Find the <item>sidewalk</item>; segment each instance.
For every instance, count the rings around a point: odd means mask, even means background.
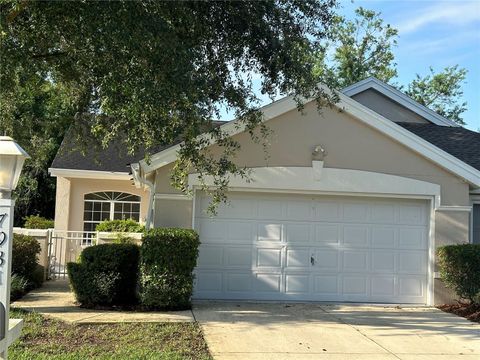
[[[66,322],[82,324],[108,323],[131,322],[194,322],[193,313],[189,310],[183,311],[161,312],[148,312],[97,310],[91,310],[78,307],[75,303],[73,293],[70,291],[67,280],[46,281],[41,288],[32,291],[21,299],[11,304],[12,307],[19,308],[30,311],[34,311]]]

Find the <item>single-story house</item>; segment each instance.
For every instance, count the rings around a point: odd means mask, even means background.
[[[200,191],[197,175],[191,174],[188,180],[195,196],[189,197],[172,188],[169,177],[179,144],[160,149],[148,163],[141,156],[133,157],[113,145],[95,158],[71,150],[67,136],[49,172],[57,178],[55,228],[61,230],[92,231],[102,219],[130,218],[150,222],[155,227],[184,227],[198,230],[201,240],[194,296],[198,299],[235,299],[301,301],[338,301],[431,304],[445,302],[449,295],[439,279],[435,261],[435,249],[442,245],[480,241],[480,133],[468,130],[421,105],[396,89],[374,78],[368,78],[340,91],[337,105],[318,112],[314,101],[307,101],[303,113],[299,112],[292,98],[287,97],[262,108],[267,125],[273,131],[268,160],[264,156],[262,146],[251,141],[249,135],[229,122],[221,124],[243,146],[235,161],[252,169],[250,183],[238,178],[231,179],[228,205],[222,205],[214,218],[205,211],[210,199]],[[221,151],[216,144],[211,151]]]

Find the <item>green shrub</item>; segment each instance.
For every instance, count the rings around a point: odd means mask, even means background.
[[[136,292],[138,273],[138,269],[139,249],[137,245],[129,244],[103,244],[85,248],[80,256],[80,263],[67,263],[67,269],[70,283],[77,300],[82,306],[89,307],[94,307],[100,305],[130,305],[136,303]]]
[[[11,284],[10,301],[14,301],[19,299],[25,295],[28,291],[29,283],[28,279],[20,275],[14,274],[11,277]]]
[[[29,280],[30,280],[30,285],[31,289],[40,287],[43,283],[45,278],[45,268],[41,265],[37,264],[36,268],[35,269],[32,273]]]
[[[117,233],[115,239],[113,239],[113,243],[120,244],[135,244],[135,239],[126,235],[123,233]]]
[[[50,220],[40,216],[36,215],[26,216],[24,224],[24,228],[31,229],[47,229],[54,228],[54,220]]]
[[[37,257],[41,250],[40,245],[36,239],[30,236],[23,235],[19,234],[14,234],[12,246],[12,273],[22,276],[29,280],[33,279],[33,274],[37,266]]]
[[[144,307],[156,309],[181,309],[190,308],[194,277],[193,272],[198,256],[199,238],[197,233],[193,230],[172,228],[150,229],[145,235],[141,246],[140,265],[140,301]]]
[[[459,297],[475,302],[476,298],[480,295],[480,244],[463,244],[459,245],[450,245],[439,248],[437,252],[440,269],[441,279],[444,281],[445,285],[455,291]]]
[[[144,225],[139,224],[139,223],[132,219],[128,219],[126,220],[112,220],[104,221],[100,223],[96,226],[96,231],[107,232],[128,232],[139,233],[144,232],[145,228]]]

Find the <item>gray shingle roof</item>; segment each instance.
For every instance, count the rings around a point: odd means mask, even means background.
[[[52,163],[51,168],[64,169],[101,171],[114,172],[130,172],[129,164],[142,160],[145,156],[145,149],[139,149],[135,155],[128,154],[126,147],[120,139],[116,141],[111,142],[107,148],[98,150],[92,147],[87,146],[82,154],[82,147],[76,142],[71,129],[66,135]],[[174,143],[163,146],[158,146],[150,150],[151,155],[174,145]],[[224,123],[223,121],[213,121],[214,126],[218,126]]]
[[[404,128],[434,145],[459,159],[480,171],[480,133],[466,129],[462,127],[453,127],[441,126],[429,123],[430,124],[410,123],[396,123]]]

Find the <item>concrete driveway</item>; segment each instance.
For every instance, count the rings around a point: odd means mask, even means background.
[[[195,303],[193,312],[196,320],[201,324],[209,347],[215,359],[223,360],[240,359],[308,360],[351,359],[372,360],[383,359],[454,360],[480,359],[480,325],[472,323],[462,318],[442,312],[434,308],[410,308],[344,305],[292,304],[265,303],[261,304],[247,303],[226,303]]]

